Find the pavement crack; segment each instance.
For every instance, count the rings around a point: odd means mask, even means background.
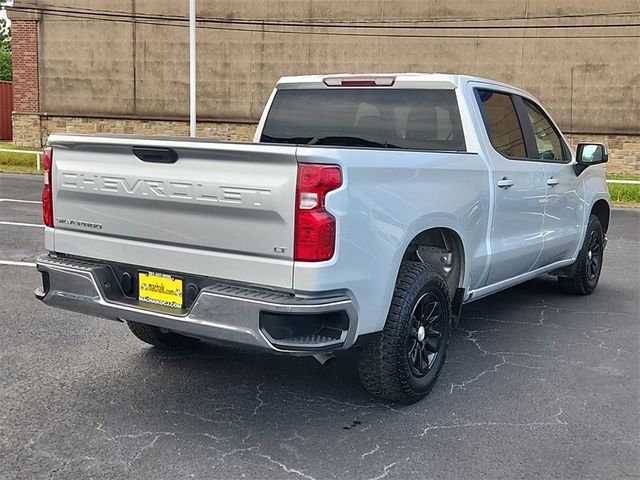
[[[146,450],[153,449],[160,438],[165,435],[170,435],[175,437],[175,434],[171,433],[164,433],[156,434],[152,441],[138,449],[137,451],[125,467],[125,470],[128,470],[131,466]]]
[[[137,433],[112,435],[105,429],[101,423],[98,423],[95,429],[107,435],[107,440],[112,441],[126,439],[137,439],[149,436],[153,436],[153,439],[148,443],[139,448],[134,455],[125,466],[125,470],[128,470],[135,461],[147,450],[154,448],[158,440],[163,437],[169,436],[176,437],[175,432],[156,432],[148,431]]]
[[[477,337],[477,334],[498,331],[496,330],[469,330],[458,328],[467,334],[467,337],[463,339],[470,342],[481,352],[482,356],[493,356],[501,361],[484,370],[474,377],[459,383],[452,383],[449,390],[449,394],[452,394],[455,389],[464,389],[469,385],[477,381],[489,373],[497,373],[500,368],[506,365],[533,370],[539,370],[543,368],[536,365],[530,365],[516,362],[507,357],[525,357],[537,360],[548,360],[553,362],[571,364],[569,365],[585,368],[584,362],[563,359],[560,355],[555,357],[538,354],[534,354],[526,351],[522,352],[512,351],[489,351],[481,345],[480,341]],[[617,351],[617,354],[612,361],[615,361],[624,350],[604,345],[600,345],[601,348],[611,348]],[[543,316],[541,312],[540,323],[534,325],[545,325]]]
[[[500,358],[501,361],[488,369],[484,370],[474,377],[461,383],[451,383],[449,394],[452,394],[456,388],[465,389],[470,384],[474,383],[488,373],[496,373],[500,367],[509,363],[506,359],[505,355],[496,354],[488,351],[480,345],[479,340],[476,336],[481,331],[475,330],[459,329],[467,333],[467,337],[463,340],[471,342],[484,356],[494,356]],[[516,364],[512,365],[521,366]]]
[[[361,455],[361,459],[363,459],[367,456],[371,455],[379,451],[379,444],[376,444],[375,448]]]
[[[297,393],[287,389],[282,389],[289,397],[312,404],[319,404],[319,408],[326,410],[344,412],[349,408],[359,410],[375,411],[377,409],[386,410],[403,415],[410,416],[417,416],[423,418],[427,418],[426,414],[406,409],[411,408],[409,407],[402,409],[395,408],[385,403],[355,403],[336,399],[324,396],[319,396],[315,398],[306,397],[302,396]],[[345,407],[337,410],[331,409],[330,405]],[[369,425],[361,431],[369,429]],[[360,412],[359,415],[364,415],[364,412]]]
[[[622,353],[630,355],[633,353],[629,351],[615,346],[606,344],[605,341],[594,337],[590,335],[585,331],[583,331],[582,334],[588,340],[587,344],[595,347],[599,349],[616,351],[616,355],[612,361],[617,360]],[[597,331],[604,334],[612,329],[602,329]]]
[[[252,416],[256,416],[261,408],[265,405],[265,403],[262,398],[262,394],[264,393],[263,389],[264,383],[263,383],[256,385],[256,392],[257,390],[256,396],[255,398],[258,403],[254,409],[252,415]]]
[[[215,441],[217,443],[223,440],[225,440],[229,437],[223,438],[221,438],[215,435],[206,432],[202,432],[198,434],[211,439]]]
[[[228,420],[217,420],[213,418],[207,417],[194,413],[185,411],[173,410],[165,410],[165,413],[172,414],[181,415],[193,418],[203,422],[210,423],[228,425],[232,425],[234,421]],[[234,417],[237,421],[243,421],[242,417],[237,414],[228,412],[224,414],[224,418]],[[221,410],[228,410],[233,407],[225,407],[212,410],[217,413]]]
[[[259,446],[252,446],[245,448],[235,448],[232,450],[223,453],[220,458],[212,467],[214,470],[224,463],[225,459],[230,456],[239,453],[246,452],[259,451]]]
[[[289,437],[283,438],[284,441],[286,441],[301,440],[302,442],[306,442],[307,440],[297,432],[295,432]]]
[[[465,389],[469,385],[476,382],[485,375],[489,373],[496,373],[500,367],[507,364],[506,358],[503,356],[501,356],[501,362],[495,365],[489,369],[483,371],[474,377],[468,380],[466,380],[461,383],[451,383],[449,394],[452,394],[454,390],[458,388],[461,389]]]
[[[422,437],[433,431],[438,430],[477,428],[495,427],[499,428],[503,427],[508,428],[522,428],[539,427],[566,426],[567,422],[559,418],[565,412],[561,409],[553,417],[553,421],[540,422],[535,421],[531,422],[497,422],[493,421],[483,422],[472,422],[457,424],[436,425],[425,428],[420,435]]]
[[[370,478],[369,480],[380,480],[384,478],[388,475],[390,469],[397,465],[397,461],[392,463],[384,467],[383,472],[379,475],[375,477]]]
[[[311,480],[316,480],[315,478],[301,471],[294,468],[289,467],[285,464],[279,461],[274,459],[270,456],[265,454],[258,454],[258,456],[267,460],[273,464],[279,466],[283,470],[288,473],[294,474],[306,479]]]

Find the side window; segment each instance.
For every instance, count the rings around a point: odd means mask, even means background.
[[[483,112],[486,128],[491,142],[494,148],[502,155],[509,158],[526,158],[526,151],[523,133],[511,95],[487,90],[478,90],[477,93]]]
[[[526,99],[523,99],[526,108],[527,114],[533,130],[538,153],[537,159],[556,161],[563,161],[568,159],[565,153],[562,140],[550,121],[541,109],[537,105]]]

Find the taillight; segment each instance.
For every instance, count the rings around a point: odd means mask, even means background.
[[[43,221],[46,226],[50,227],[54,226],[52,194],[52,177],[53,155],[51,147],[47,147],[44,151],[43,156],[43,166],[45,171],[44,176],[44,184],[42,192],[42,201]]]
[[[342,173],[340,167],[335,165],[305,164],[299,164],[298,169],[296,204],[296,219],[294,249],[294,260],[299,261],[322,261],[329,260],[335,252],[336,230],[336,220],[325,208],[325,197],[327,193],[338,188],[342,185]]]

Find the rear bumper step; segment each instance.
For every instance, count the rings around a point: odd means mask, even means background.
[[[95,262],[45,255],[37,258],[37,269],[43,274],[43,287],[35,291],[36,297],[51,306],[113,320],[130,321],[156,326],[190,336],[212,339],[275,351],[301,354],[345,349],[354,344],[357,325],[357,315],[351,300],[345,295],[302,297],[262,289],[237,286],[215,281],[201,290],[192,305],[181,315],[161,307],[150,307],[123,295],[117,279],[109,265]]]

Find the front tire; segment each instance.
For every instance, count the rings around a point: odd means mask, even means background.
[[[435,267],[417,262],[404,262],[401,267],[387,319],[381,337],[375,341],[363,346],[358,359],[358,367],[361,380],[365,388],[373,395],[392,402],[411,404],[425,397],[433,387],[444,363],[449,337],[451,318],[451,305],[448,286],[444,278]]]
[[[146,343],[161,348],[175,350],[187,349],[197,344],[200,340],[196,338],[189,337],[157,327],[136,322],[126,321],[131,331],[137,338]]]
[[[569,277],[558,277],[560,287],[566,292],[578,295],[589,295],[594,291],[598,283],[602,267],[604,246],[604,235],[602,227],[597,216],[591,215],[589,221],[584,241],[576,262],[573,276]]]

